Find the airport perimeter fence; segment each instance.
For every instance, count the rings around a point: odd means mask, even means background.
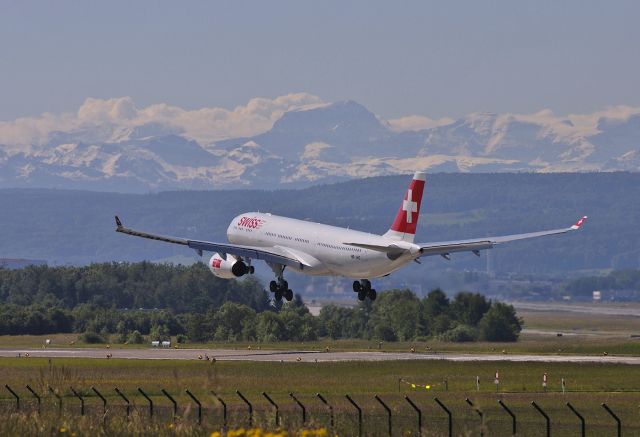
[[[463,435],[494,436],[523,436],[586,435],[621,436],[623,431],[628,435],[640,435],[637,394],[622,398],[608,397],[609,403],[596,401],[593,396],[567,401],[567,397],[558,393],[511,394],[507,393],[485,394],[478,401],[452,393],[440,393],[435,397],[425,392],[412,392],[381,396],[362,393],[340,396],[325,396],[320,393],[312,394],[280,393],[274,395],[263,392],[246,394],[239,391],[220,393],[189,389],[169,391],[163,388],[130,390],[126,392],[117,387],[48,387],[37,390],[30,386],[16,387],[4,385],[0,401],[0,412],[5,418],[20,415],[58,418],[90,420],[107,427],[111,421],[134,421],[143,427],[147,424],[188,425],[191,433],[208,435],[213,431],[258,427],[268,430],[282,429],[296,435],[298,430],[325,428],[329,435],[352,436],[453,436]],[[629,401],[635,404],[629,409]],[[628,414],[635,410],[633,417]]]

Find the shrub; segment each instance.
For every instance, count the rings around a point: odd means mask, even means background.
[[[141,344],[144,342],[144,338],[138,330],[134,330],[128,337],[127,342],[130,344]]]
[[[392,327],[387,324],[382,323],[374,326],[374,337],[380,340],[394,342],[392,341],[397,341],[397,337]]]
[[[152,326],[149,335],[150,339],[156,341],[165,341],[170,340],[170,333],[168,328],[166,325],[159,324]]]
[[[79,336],[79,340],[85,343],[90,344],[99,344],[106,343],[106,339],[99,334],[94,332],[87,332]]]
[[[476,341],[478,337],[478,331],[473,327],[468,325],[460,324],[454,328],[447,331],[441,334],[440,338],[442,341],[455,342],[467,342]]]
[[[497,302],[493,304],[491,308],[484,316],[480,322],[479,326],[482,339],[488,341],[517,341],[520,332],[522,328],[522,320],[517,317],[515,310],[513,306]]]

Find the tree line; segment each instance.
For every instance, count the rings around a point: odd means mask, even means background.
[[[274,307],[262,285],[253,278],[237,281],[222,280],[211,275],[206,266],[198,263],[188,267],[144,262],[140,263],[109,263],[78,267],[57,267],[35,266],[17,270],[0,270],[0,335],[78,333],[88,342],[110,341],[136,343],[148,340],[163,340],[176,335],[180,341],[202,342],[213,341],[310,341],[322,338],[355,338],[401,341],[434,338],[450,341],[516,341],[523,325],[512,306],[488,300],[478,293],[460,292],[451,299],[438,288],[421,299],[409,290],[393,290],[381,292],[375,302],[365,301],[352,308],[331,305],[323,307],[318,317],[311,315],[299,295],[279,308]]]
[[[579,298],[591,298],[592,292],[596,290],[607,291],[629,290],[633,291],[640,290],[640,270],[636,269],[626,269],[622,270],[612,271],[606,275],[602,276],[587,276],[574,279],[570,281],[565,285],[564,290],[566,293]]]
[[[335,339],[344,338],[369,338],[390,341],[405,341],[418,339],[437,338],[442,340],[460,342],[481,340],[492,341],[516,341],[522,328],[523,321],[517,315],[513,306],[488,300],[478,293],[458,292],[451,301],[441,289],[434,289],[422,300],[409,290],[394,290],[380,293],[376,302],[365,301],[355,308],[343,308],[335,306],[322,307],[319,317],[323,329],[322,334]]]

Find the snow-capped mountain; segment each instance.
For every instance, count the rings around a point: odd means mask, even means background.
[[[0,123],[0,187],[50,187],[135,192],[175,189],[199,189],[257,187],[268,188],[297,187],[311,183],[377,175],[409,173],[416,169],[453,172],[520,171],[542,172],[640,170],[640,108],[614,107],[594,114],[559,117],[548,111],[528,115],[476,113],[457,120],[434,121],[415,116],[389,121],[383,120],[356,102],[348,101],[328,104],[317,97],[305,94],[294,94],[273,99],[253,99],[248,105],[229,111],[217,107],[191,111],[160,104],[138,110],[129,98],[105,100],[88,99],[76,114],[45,115]]]

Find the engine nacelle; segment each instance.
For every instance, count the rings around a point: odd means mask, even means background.
[[[209,267],[212,273],[219,278],[230,279],[240,277],[250,272],[250,267],[246,265],[243,261],[238,259],[231,255],[227,255],[225,260],[219,253],[214,253],[209,262]]]

